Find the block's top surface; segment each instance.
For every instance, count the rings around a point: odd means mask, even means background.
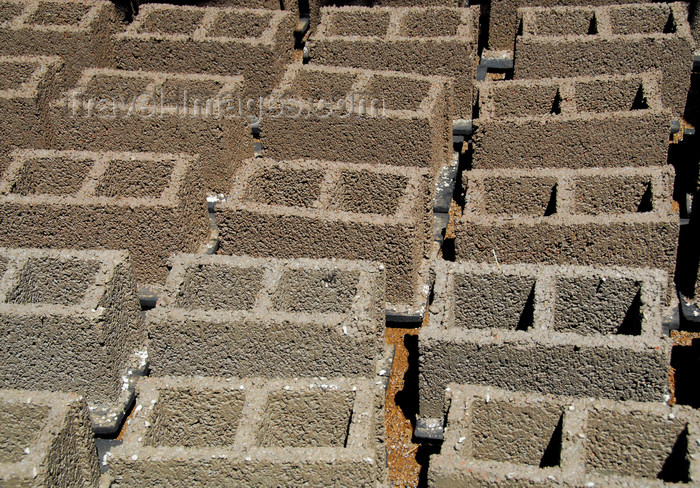
[[[247,461],[306,463],[312,455],[316,461],[338,461],[375,462],[374,429],[374,385],[370,379],[353,379],[335,378],[322,381],[315,379],[207,378],[195,377],[142,378],[137,387],[139,393],[135,409],[124,438],[124,444],[113,451],[115,457],[123,456],[134,461],[188,462],[211,461],[212,457],[233,462]]]
[[[615,116],[644,116],[650,113],[659,113],[667,111],[663,106],[659,84],[660,72],[648,72],[639,74],[591,76],[532,80],[516,80],[476,82],[479,92],[479,120],[529,121],[553,122],[575,118],[590,119],[597,119]]]
[[[301,65],[295,64],[290,67],[268,101],[268,110],[281,106],[282,102],[286,103],[287,109],[292,108],[308,110],[315,110],[318,116],[331,115],[346,117],[405,118],[425,117],[434,112],[443,99],[449,79],[436,76],[424,76],[391,71],[378,71],[349,68],[313,65]]]
[[[385,165],[351,164],[313,160],[278,161],[270,159],[256,158],[246,161],[242,167],[234,176],[234,182],[222,209],[242,208],[257,212],[277,214],[292,214],[312,218],[386,224],[415,220],[420,217],[419,200],[416,196],[425,194],[425,186],[430,183],[429,171],[418,168],[401,168]]]
[[[11,155],[11,162],[0,180],[0,203],[45,204],[54,204],[92,206],[140,206],[181,207],[192,195],[183,194],[183,186],[191,168],[197,164],[197,157],[181,154],[126,152],[99,152],[43,150],[15,150]]]
[[[51,83],[56,70],[61,66],[62,62],[59,57],[45,56],[0,56],[0,99],[37,99],[45,94],[46,85]]]
[[[110,9],[114,8],[110,1],[96,0],[3,0],[0,4],[0,30],[5,29],[17,30],[22,29],[28,29],[47,32],[62,32],[66,33],[77,32],[87,33],[99,26],[100,15],[104,9]]]
[[[129,259],[124,251],[91,251],[24,249],[14,249],[0,248],[0,271],[4,271],[0,283],[0,310],[4,313],[43,314],[80,314],[86,317],[96,319],[105,313],[107,307],[113,306],[107,296],[109,283],[112,279],[117,268]]]
[[[691,35],[688,23],[688,9],[685,3],[645,3],[637,4],[608,5],[595,7],[589,6],[528,7],[518,9],[518,15],[521,19],[522,32],[517,33],[520,39],[537,42],[539,40],[546,42],[552,40],[582,42],[594,42],[601,39],[629,39],[650,38],[661,39],[675,37],[680,37],[690,40]]]
[[[144,4],[139,9],[139,14],[124,32],[117,34],[117,37],[153,40],[186,41],[212,41],[221,43],[274,44],[280,29],[284,28],[286,22],[293,14],[288,11],[242,8],[201,7],[176,6],[163,4]]]
[[[342,38],[347,41],[356,41],[360,42],[377,41],[411,40],[419,42],[423,40],[459,42],[472,44],[476,43],[478,35],[478,8],[432,7],[410,7],[400,8],[378,7],[323,7],[320,25],[314,35],[314,39],[335,38]]]

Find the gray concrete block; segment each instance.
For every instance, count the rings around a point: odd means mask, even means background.
[[[265,157],[276,159],[320,159],[353,163],[383,164],[432,168],[435,172],[451,159],[451,120],[448,107],[450,89],[449,78],[417,75],[388,71],[377,71],[314,65],[291,66],[267,103],[261,122],[261,140]]]
[[[211,378],[147,378],[138,384],[139,396],[135,412],[122,444],[112,450],[109,472],[114,487],[159,486],[184,487],[223,486],[233,482],[238,486],[360,486],[367,487],[382,486],[386,481],[386,469],[378,453],[384,449],[383,440],[377,437],[377,425],[384,422],[383,408],[377,406],[376,386],[372,379],[287,379],[268,381],[257,379]]]
[[[386,298],[390,305],[409,308],[425,300],[424,288],[427,282],[424,263],[431,252],[432,202],[434,179],[430,170],[371,164],[350,164],[309,160],[277,161],[270,159],[252,159],[236,174],[227,200],[216,207],[221,254],[287,258],[301,257],[376,260],[386,265],[387,279]]]
[[[659,270],[563,266],[501,265],[438,262],[435,266],[436,280],[429,324],[421,330],[419,338],[420,366],[420,417],[425,424],[429,419],[443,419],[445,387],[455,381],[496,386],[506,389],[585,397],[599,397],[620,400],[660,401],[668,395],[670,342],[662,333],[661,303],[666,290],[667,276]]]
[[[188,255],[176,255],[173,260],[165,291],[155,309],[148,313],[149,351],[152,374],[158,376],[173,375],[285,377],[320,376],[372,377],[377,362],[383,353],[384,315],[384,270],[376,265],[340,260],[279,260],[243,257]]]
[[[0,393],[0,484],[9,487],[97,487],[99,475],[97,456],[85,400],[80,396],[74,394],[39,391],[2,389]]]
[[[311,62],[316,64],[378,70],[386,69],[429,76],[444,76],[452,79],[452,119],[471,118],[473,85],[478,61],[477,47],[479,8],[431,7],[380,8],[374,7],[323,7],[321,11],[321,22],[308,43]]]
[[[449,393],[450,404],[444,443],[440,454],[430,457],[428,486],[437,487],[593,486],[628,487],[696,486],[699,474],[697,454],[700,444],[700,417],[692,409],[656,403],[619,402],[511,392],[495,388],[452,384]]]
[[[644,4],[584,7],[525,8],[518,11],[522,24],[522,34],[517,36],[515,47],[515,79],[563,77],[608,74],[622,74],[658,70],[662,73],[660,88],[664,107],[670,107],[677,116],[683,114],[690,83],[693,41],[688,24],[688,8],[686,3],[658,4]]]
[[[475,121],[473,167],[480,169],[492,168],[579,167],[604,167],[613,165],[644,166],[666,164],[671,113],[662,99],[657,72],[619,76],[590,76],[562,79],[493,81],[476,83],[479,92],[478,117]]]
[[[164,282],[168,272],[166,259],[175,252],[196,252],[208,239],[211,231],[205,202],[205,192],[200,158],[181,154],[34,150],[18,150],[11,153],[11,161],[0,182],[0,213],[3,223],[0,229],[0,245],[16,247],[42,247],[88,249],[128,249],[133,263],[135,278],[140,283]]]
[[[95,430],[102,431],[116,427],[133,395],[133,381],[146,368],[146,329],[143,324],[129,259],[123,251],[70,251],[23,249],[1,249],[4,272],[0,284],[0,327],[4,339],[0,348],[0,385],[5,388],[31,389],[76,392],[86,396]]]

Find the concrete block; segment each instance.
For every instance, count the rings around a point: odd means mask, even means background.
[[[522,35],[518,35],[515,45],[515,79],[521,79],[561,77],[607,74],[622,74],[658,70],[662,73],[660,85],[663,105],[672,109],[675,115],[683,114],[689,87],[693,43],[688,23],[688,8],[686,3],[657,4],[644,4],[585,7],[530,8],[518,10],[522,20]]]
[[[422,423],[443,419],[445,389],[451,381],[497,386],[506,389],[585,397],[600,397],[618,400],[661,401],[668,395],[670,342],[662,333],[661,305],[667,282],[665,273],[655,270],[569,266],[502,265],[438,262],[435,266],[436,280],[429,324],[421,330],[419,338],[420,364],[419,368],[420,416]]]
[[[163,283],[168,273],[167,258],[175,252],[195,252],[208,240],[210,232],[199,158],[180,154],[32,150],[18,150],[12,153],[11,163],[0,181],[0,213],[3,223],[0,229],[0,245],[19,247],[41,247],[91,249],[127,249],[131,255],[136,280],[141,283]]]
[[[473,170],[464,174],[467,180],[467,201],[462,218],[455,223],[455,254],[457,259],[481,262],[592,265],[605,265],[663,269],[671,278],[674,274],[680,218],[672,203],[673,170],[669,167],[641,168],[506,170]]]
[[[99,151],[131,151],[180,152],[199,155],[202,162],[202,176],[207,190],[217,193],[222,191],[234,168],[244,159],[253,155],[253,140],[245,118],[240,115],[238,103],[243,89],[243,77],[194,74],[175,74],[162,72],[97,69],[90,68],[83,71],[76,85],[62,98],[55,100],[51,105],[51,119],[56,131],[54,148]]]
[[[384,165],[359,165],[308,160],[278,161],[267,159],[253,159],[236,175],[227,200],[216,207],[221,253],[284,258],[302,257],[375,260],[385,264],[387,275],[387,302],[396,305],[420,301],[427,278],[423,273],[423,264],[431,248],[433,178],[429,171],[418,168],[400,168]]]
[[[0,327],[4,339],[0,348],[0,384],[5,388],[31,389],[76,392],[86,396],[94,428],[100,430],[116,427],[132,397],[134,376],[146,367],[146,331],[142,320],[129,260],[125,252],[109,251],[70,251],[23,249],[1,249],[0,253],[5,268],[0,285]]]
[[[278,260],[243,257],[188,255],[174,256],[165,292],[155,309],[149,313],[150,360],[152,373],[157,376],[174,375],[288,377],[301,376],[373,376],[376,363],[383,352],[384,314],[384,271],[376,265],[346,261],[304,260]]]
[[[147,378],[140,383],[136,412],[130,423],[122,445],[112,450],[109,472],[113,486],[126,487],[167,485],[174,487],[224,486],[232,483],[241,487],[278,486],[383,486],[387,469],[378,459],[377,451],[385,449],[375,436],[376,423],[383,422],[383,412],[375,407],[375,385],[371,379],[329,379],[325,383],[308,379],[262,381],[258,379],[184,378]]]
[[[440,454],[431,457],[427,485],[435,487],[531,486],[535,487],[574,486],[637,487],[694,486],[698,481],[698,461],[695,457],[700,441],[698,435],[699,415],[691,409],[657,403],[621,402],[510,392],[496,388],[452,384],[450,388],[450,404],[444,443]]]
[[[478,169],[491,168],[580,167],[634,166],[665,165],[667,160],[671,113],[662,102],[658,73],[541,80],[518,80],[476,83],[479,92],[478,117],[475,121],[473,167]]]
[[[85,399],[75,394],[35,391],[2,389],[0,393],[0,484],[10,487],[98,487],[99,473],[95,446]]]
[[[429,76],[444,76],[452,79],[452,119],[472,118],[473,87],[478,59],[477,49],[479,8],[431,7],[384,8],[366,7],[323,7],[321,23],[308,43],[311,62],[316,64],[378,70],[386,69]]]
[[[450,90],[448,78],[431,77],[388,71],[376,71],[313,65],[291,65],[279,87],[273,93],[261,122],[261,140],[265,157],[276,159],[321,159],[354,163],[383,164],[432,168],[435,172],[451,160],[451,120],[448,107]]]
[[[241,95],[252,99],[257,103],[259,97],[268,95],[281,79],[287,64],[291,63],[293,51],[293,33],[298,17],[290,11],[238,8],[207,7],[157,4],[146,4],[141,7],[135,21],[124,31],[115,36],[117,67],[121,69],[194,73],[225,76],[238,75],[242,76],[243,89]]]

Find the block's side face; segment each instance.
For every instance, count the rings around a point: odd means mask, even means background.
[[[350,36],[375,37],[382,38],[386,36],[389,27],[390,19],[390,12],[386,10],[361,7],[329,8],[327,7],[322,9],[322,15],[321,26],[323,35],[331,37],[338,36]]]
[[[253,308],[257,295],[262,287],[263,269],[250,267],[237,267],[225,265],[209,264],[190,264],[181,269],[182,281],[175,295],[173,305],[178,308],[190,310],[249,310]]]
[[[526,216],[545,216],[556,213],[557,185],[557,178],[552,176],[541,176],[537,175],[529,176],[492,175],[481,178],[473,178],[467,173],[467,190],[468,198],[473,196],[468,210],[482,215],[505,216],[521,215]]]
[[[534,325],[533,321],[535,284],[535,276],[514,276],[495,271],[487,274],[454,273],[454,303],[455,327],[472,328],[502,328],[518,330],[526,330]]]
[[[302,269],[288,269],[284,271],[277,286],[272,295],[272,305],[275,310],[289,312],[326,313],[334,313],[343,314],[348,313],[357,295],[360,273],[356,271],[349,271],[332,269],[318,270],[300,268]]]
[[[346,391],[319,391],[307,392],[270,392],[257,430],[256,445],[263,447],[293,448],[306,447],[327,447],[342,448],[347,446],[355,399],[355,393]]]
[[[32,446],[38,441],[42,430],[49,420],[50,406],[24,403],[2,402],[0,406],[0,463],[8,464],[21,462],[31,450]]]
[[[157,398],[148,418],[150,427],[143,437],[143,446],[160,447],[207,448],[232,446],[241,420],[241,415],[245,401],[245,392],[238,389],[196,389],[183,387],[157,389]]]
[[[573,178],[572,213],[591,215],[618,214],[631,214],[649,212],[659,210],[655,207],[653,185],[651,175],[640,174],[636,175],[604,175],[580,176]]]
[[[616,476],[632,476],[638,478],[660,479],[667,482],[690,482],[690,465],[686,455],[688,448],[688,423],[672,416],[645,411],[643,409],[627,411],[602,409],[590,409],[584,431],[585,439],[585,467],[588,472]]]
[[[628,278],[594,277],[557,277],[555,287],[556,292],[553,329],[562,332],[573,332],[584,335],[605,334],[641,335],[642,331],[641,288],[642,284],[639,280]]]

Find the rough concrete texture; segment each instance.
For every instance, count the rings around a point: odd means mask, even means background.
[[[522,18],[522,35],[518,35],[515,47],[515,78],[519,79],[579,76],[583,75],[620,74],[659,70],[662,74],[660,85],[663,105],[672,109],[675,115],[682,115],[689,90],[693,40],[689,31],[687,3],[658,4],[660,3],[596,7],[576,7],[536,8],[520,9],[519,14]]]
[[[226,256],[176,255],[164,295],[148,318],[150,367],[153,375],[248,376],[270,377],[319,376],[371,377],[383,350],[385,273],[379,265],[338,260],[281,260]]]
[[[195,252],[208,240],[211,231],[207,212],[199,158],[180,154],[32,150],[17,150],[12,153],[12,159],[0,182],[0,214],[3,224],[0,228],[0,245],[19,247],[42,247],[88,249],[128,249],[133,263],[135,278],[140,283],[163,283],[168,273],[167,258],[175,252]]]
[[[467,183],[465,212],[455,226],[455,255],[458,260],[482,262],[593,265],[607,265],[663,269],[672,277],[675,269],[679,224],[679,217],[672,200],[673,170],[669,167],[640,168],[507,170],[475,170],[465,173]]]
[[[5,271],[0,282],[0,326],[4,339],[0,348],[0,385],[5,388],[37,389],[76,392],[86,396],[95,427],[112,422],[126,406],[131,371],[142,369],[145,361],[146,328],[143,323],[129,260],[126,253],[114,251],[75,251],[24,249],[1,249],[0,253],[6,262]]]
[[[108,67],[114,65],[114,54],[113,35],[123,28],[123,16],[113,2],[101,0],[82,1],[78,0],[5,0],[0,8],[1,23],[0,28],[0,53],[5,55],[20,56],[26,55],[59,56],[65,65],[65,83],[59,86],[63,90],[76,80],[81,70],[87,67]]]
[[[388,71],[377,71],[314,65],[296,65],[290,67],[280,85],[273,92],[261,121],[261,142],[265,157],[276,159],[293,159],[306,158],[348,162],[427,167],[437,172],[438,168],[450,161],[452,125],[448,107],[449,103],[450,81],[445,77],[424,76]]]
[[[449,393],[449,409],[444,443],[440,454],[431,457],[428,478],[430,487],[526,487],[573,486],[636,487],[695,486],[699,481],[700,417],[692,408],[672,407],[659,403],[621,402],[510,392],[495,388],[452,384]]]
[[[448,384],[455,381],[552,394],[643,401],[661,401],[668,393],[670,342],[662,333],[661,304],[667,283],[666,273],[656,270],[562,266],[510,265],[490,265],[475,263],[452,263],[442,261],[435,265],[436,280],[429,324],[422,329],[419,338],[419,410],[421,419],[442,419],[444,410],[444,392]]]
[[[697,52],[700,47],[700,7],[698,2],[691,2],[689,8],[688,18],[690,25],[691,33],[693,37],[695,45],[695,51]]]
[[[221,254],[287,258],[299,257],[377,260],[386,266],[387,278],[386,300],[393,305],[408,304],[420,299],[427,277],[421,274],[423,261],[429,257],[432,240],[432,195],[435,181],[429,171],[419,168],[398,168],[386,165],[352,164],[308,160],[278,161],[267,159],[253,159],[236,174],[227,200],[216,208]]]
[[[292,57],[294,41],[293,31],[298,19],[292,12],[259,9],[181,6],[158,4],[148,4],[141,7],[135,21],[124,31],[115,36],[117,67],[121,69],[211,74],[224,76],[243,75],[243,96],[254,98],[268,95],[279,81]]]
[[[452,79],[452,118],[472,118],[473,82],[476,77],[479,6],[468,8],[431,7],[397,8],[353,7],[323,7],[321,23],[310,39],[308,45],[311,62],[317,64],[379,70],[387,69],[430,76],[444,76]]]
[[[666,165],[671,114],[661,101],[658,72],[642,74],[582,77],[564,79],[492,81],[475,83],[479,91],[478,118],[475,122],[473,168],[593,167]]]
[[[169,486],[174,487],[218,487],[232,484],[245,487],[292,486],[334,487],[357,486],[367,487],[384,486],[386,473],[383,455],[383,437],[377,437],[383,429],[383,396],[376,393],[377,388],[372,379],[287,379],[268,381],[259,379],[211,378],[146,378],[139,383],[137,405],[122,445],[112,450],[109,474],[113,487]]]
[[[245,158],[253,156],[253,142],[246,118],[239,113],[239,101],[243,88],[243,77],[194,74],[177,74],[162,72],[97,69],[90,68],[83,71],[76,85],[63,97],[51,102],[50,117],[55,130],[55,141],[51,148],[100,151],[135,151],[180,152],[199,155],[201,162],[201,175],[206,190],[222,192],[234,169]]]
[[[39,391],[2,389],[0,393],[0,485],[8,487],[77,487],[85,488],[98,486],[99,471],[95,446],[86,403],[82,397],[73,394]]]

